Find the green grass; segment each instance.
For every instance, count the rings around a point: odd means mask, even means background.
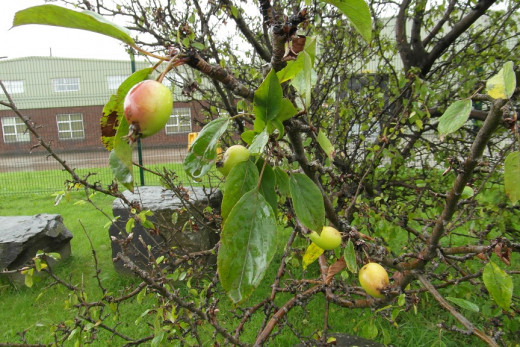
[[[84,193],[74,192],[68,202],[64,199],[56,207],[54,197],[50,194],[14,196],[0,200],[0,215],[30,215],[40,213],[57,213],[62,215],[66,226],[75,235],[71,242],[73,256],[58,264],[55,269],[60,278],[69,278],[73,284],[84,287],[90,301],[102,297],[94,277],[94,263],[87,235],[92,241],[97,252],[102,282],[115,296],[125,287],[135,283],[137,279],[120,276],[113,270],[107,224],[110,220],[88,203],[84,203]],[[483,346],[479,339],[439,329],[436,324],[442,320],[449,326],[457,325],[453,318],[442,309],[430,295],[422,295],[416,313],[412,310],[400,312],[395,324],[388,319],[393,309],[399,309],[395,303],[384,311],[384,315],[376,314],[370,309],[346,309],[330,304],[329,331],[372,337],[376,340],[398,346]],[[49,330],[54,323],[72,321],[77,310],[67,308],[70,292],[60,286],[49,286],[51,280],[41,276],[30,289],[24,286],[14,287],[4,280],[0,284],[0,342],[22,343],[18,333],[28,329],[26,335],[29,342],[49,343]],[[149,293],[140,304],[134,299],[120,306],[118,312],[110,313],[123,318],[124,324],[119,327],[123,333],[133,337],[146,336],[152,333],[153,316],[140,318],[145,310],[153,308],[159,298]],[[305,336],[311,336],[322,329],[325,300],[322,294],[318,294],[304,307],[295,307],[288,315],[289,323],[298,329]],[[245,305],[249,307],[270,294],[270,285],[275,277],[285,242],[289,235],[289,230],[280,230],[279,250],[262,283]],[[232,315],[233,304],[222,294],[219,305],[221,322],[231,329],[239,323]],[[245,342],[252,343],[264,318],[261,311],[252,317],[241,337]],[[285,324],[275,340],[269,342],[268,346],[292,346],[300,341]],[[304,273],[300,266],[291,267],[293,278],[317,278],[319,274],[318,266],[314,262]],[[93,204],[111,217],[112,198],[97,194],[92,197]],[[122,345],[125,341],[102,330],[95,345]],[[212,329],[202,325],[199,330],[205,338],[205,345],[212,346],[214,342]],[[477,326],[481,326],[483,316],[465,311],[465,315]],[[281,306],[293,295],[279,294],[275,305]],[[484,308],[487,302],[481,296],[469,299]],[[347,281],[352,285],[357,285],[357,280],[351,276]],[[464,291],[461,285],[459,294],[455,289],[452,296],[462,295]],[[299,238],[294,246],[303,246],[305,241]],[[186,288],[178,288],[188,293]]]
[[[32,171],[0,172],[0,196],[4,195],[8,196],[24,194],[43,193],[56,192],[64,189],[66,180],[70,180],[70,176],[68,172],[61,170],[45,170],[41,171]],[[164,169],[175,172],[178,176],[178,180],[182,182],[186,185],[196,185],[209,184],[209,181],[217,182],[218,178],[215,177],[217,171],[215,169],[212,176],[206,176],[202,182],[195,182],[189,178],[183,169],[182,163],[169,163],[165,164],[160,164],[148,165],[147,168],[162,173]],[[83,169],[77,169],[76,171],[80,177],[84,178],[89,174],[93,174],[87,179],[91,183],[99,182],[105,187],[112,182],[113,175],[111,170],[107,163],[107,167]],[[160,178],[156,175],[147,171],[143,171],[145,185],[157,186],[162,184]],[[134,180],[137,185],[141,185],[140,173],[138,167],[134,167]]]

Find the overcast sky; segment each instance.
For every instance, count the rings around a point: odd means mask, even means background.
[[[87,58],[114,59],[129,59],[123,44],[117,40],[98,34],[80,30],[40,25],[26,25],[12,28],[13,19],[16,12],[29,7],[44,4],[44,0],[0,0],[0,57],[15,58],[29,56],[45,56]]]

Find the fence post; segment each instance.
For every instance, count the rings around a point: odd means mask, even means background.
[[[138,161],[138,162],[140,166],[139,168],[140,184],[142,186],[146,185],[145,184],[144,177],[144,171],[142,168],[143,164],[142,157],[142,149],[141,140],[139,137],[137,140]],[[129,52],[131,64],[131,68],[132,74],[136,71],[135,60],[134,52],[132,48],[129,48]]]

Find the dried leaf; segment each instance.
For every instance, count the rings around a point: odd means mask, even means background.
[[[346,263],[344,258],[340,257],[335,263],[329,266],[325,283],[329,285],[335,275],[340,272],[344,269],[346,268]]]

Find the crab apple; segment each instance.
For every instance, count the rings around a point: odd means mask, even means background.
[[[169,119],[172,112],[173,104],[173,97],[171,91],[161,83],[154,80],[145,80],[132,87],[126,96],[124,102],[124,115],[130,126],[129,138],[145,137],[153,135],[163,128]]]
[[[370,262],[364,265],[359,272],[359,281],[364,290],[370,295],[374,297],[381,298],[385,296],[380,291],[389,284],[389,279],[387,271],[379,264]]]
[[[227,176],[233,167],[240,162],[246,161],[250,158],[250,153],[248,149],[241,145],[233,145],[226,150],[223,157],[222,161],[217,163],[217,169],[225,176]]]
[[[313,231],[308,235],[311,240],[319,247],[325,250],[332,250],[340,245],[342,240],[341,235],[338,230],[332,227],[328,226],[324,226],[320,235],[315,231]]]

